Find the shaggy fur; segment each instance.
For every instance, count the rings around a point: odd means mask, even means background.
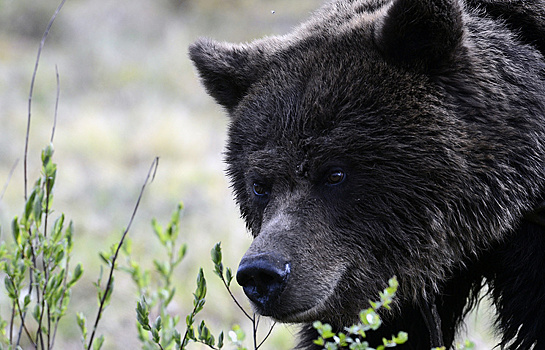
[[[207,90],[231,117],[226,159],[237,203],[255,239],[241,262],[237,277],[258,312],[284,322],[304,323],[299,349],[314,349],[312,322],[318,319],[340,329],[355,322],[358,314],[394,274],[401,283],[394,311],[385,315],[385,325],[370,338],[375,341],[404,329],[411,339],[403,349],[424,349],[439,345],[450,346],[466,312],[474,305],[479,291],[486,283],[498,311],[496,323],[506,349],[545,349],[545,231],[541,212],[531,212],[542,203],[545,186],[545,1],[466,0],[340,0],[327,3],[307,21],[286,36],[264,38],[248,44],[230,44],[201,39],[190,47],[190,54]],[[429,318],[430,310],[436,310],[439,317]]]

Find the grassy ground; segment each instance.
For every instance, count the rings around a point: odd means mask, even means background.
[[[160,156],[159,168],[153,183],[148,187],[130,235],[134,243],[134,250],[143,264],[151,267],[151,259],[162,253],[152,234],[150,223],[152,217],[166,223],[179,200],[185,204],[181,241],[188,242],[189,250],[178,276],[178,296],[173,312],[185,315],[189,311],[198,268],[203,266],[210,285],[206,317],[214,330],[227,329],[234,323],[248,324],[230,301],[214,276],[208,252],[215,242],[222,241],[225,263],[235,269],[250,241],[233,203],[223,171],[222,154],[227,120],[221,111],[204,92],[187,57],[187,46],[199,36],[240,42],[267,35],[285,33],[320,4],[320,0],[229,0],[96,0],[92,1],[68,0],[52,29],[42,55],[33,99],[29,160],[29,178],[32,182],[39,174],[39,153],[48,144],[53,122],[56,88],[55,65],[60,73],[61,89],[55,141],[55,159],[59,167],[55,197],[55,210],[74,220],[76,229],[74,260],[82,262],[85,268],[85,278],[74,291],[72,307],[93,319],[96,308],[93,282],[97,279],[100,263],[98,253],[118,241],[123,229],[127,224],[139,191],[154,156]],[[3,239],[9,236],[9,221],[23,209],[23,177],[22,166],[29,86],[39,42],[48,21],[59,2],[51,0],[0,0],[0,192],[8,182],[0,202],[0,221]],[[134,306],[138,297],[128,277],[118,274],[112,304],[107,310],[99,331],[106,336],[105,349],[137,349]],[[62,326],[62,334],[57,344],[59,349],[78,348],[79,338],[73,315],[68,315]],[[262,349],[285,349],[290,348],[296,328],[280,326]],[[237,296],[247,305],[242,293],[237,289]],[[8,184],[10,170],[15,166],[15,171]]]

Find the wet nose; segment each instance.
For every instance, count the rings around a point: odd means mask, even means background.
[[[274,255],[264,254],[260,254],[245,257],[241,260],[236,277],[238,284],[242,286],[244,291],[247,296],[258,308],[260,312],[264,315],[268,314],[267,310],[273,306],[284,289],[286,285],[290,272],[290,264],[286,260]]]

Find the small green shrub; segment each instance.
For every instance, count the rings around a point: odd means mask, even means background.
[[[130,241],[124,245],[123,250],[126,256],[128,267],[122,269],[130,274],[141,296],[136,308],[138,336],[143,349],[185,349],[190,342],[196,342],[205,344],[213,349],[219,349],[223,347],[223,332],[220,333],[217,339],[213,336],[204,321],[195,326],[197,314],[203,310],[206,301],[207,287],[202,267],[196,280],[197,286],[194,293],[193,308],[190,314],[185,319],[186,329],[183,335],[176,329],[181,317],[177,315],[170,315],[167,311],[168,306],[171,302],[176,292],[175,288],[172,284],[172,280],[175,269],[185,256],[187,245],[183,244],[177,249],[176,244],[180,229],[180,219],[183,205],[179,204],[174,212],[168,225],[164,228],[154,219],[152,223],[153,232],[166,252],[166,261],[154,260],[153,262],[157,279],[150,278],[153,272],[148,269],[144,269],[135,261],[131,257]],[[154,323],[150,325],[149,314],[155,309],[153,313],[158,315]],[[157,280],[154,286],[152,280]]]
[[[4,284],[7,295],[11,302],[11,316],[9,320],[0,320],[0,345],[15,348],[26,342],[37,349],[53,348],[59,322],[65,315],[70,299],[72,286],[81,278],[83,271],[82,264],[77,264],[72,270],[70,266],[73,244],[73,226],[72,221],[66,225],[64,213],[57,217],[51,228],[49,223],[51,219],[53,199],[53,190],[55,183],[57,167],[52,161],[53,148],[51,144],[42,151],[42,175],[35,183],[25,205],[22,215],[13,219],[11,229],[13,238],[12,242],[2,241],[0,245],[0,271],[5,274]]]

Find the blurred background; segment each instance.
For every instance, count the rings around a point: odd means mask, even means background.
[[[152,259],[163,253],[152,232],[150,222],[153,217],[165,225],[177,204],[182,201],[185,207],[179,241],[188,243],[188,253],[177,274],[177,293],[174,311],[184,317],[190,312],[198,269],[202,265],[209,285],[204,315],[215,335],[237,323],[250,333],[250,324],[236,308],[214,274],[209,252],[216,242],[222,241],[225,265],[234,268],[251,242],[233,202],[222,161],[227,120],[222,110],[205,94],[187,57],[187,46],[198,37],[205,36],[220,40],[243,42],[267,35],[284,34],[320,5],[321,0],[68,0],[54,23],[43,50],[34,90],[28,164],[30,186],[40,174],[40,152],[49,142],[54,117],[56,94],[56,66],[60,76],[60,97],[54,143],[55,151],[54,160],[58,165],[53,219],[63,212],[75,225],[73,263],[81,262],[85,269],[84,280],[76,285],[71,302],[71,310],[62,323],[56,346],[60,349],[80,348],[80,335],[75,323],[74,311],[82,311],[91,323],[97,310],[95,287],[91,284],[98,278],[100,263],[98,252],[108,250],[111,244],[118,242],[130,218],[140,190],[154,157],[161,157],[154,181],[147,188],[129,235],[133,242],[133,255],[144,267],[152,268]],[[9,239],[11,219],[23,211],[23,155],[30,83],[40,41],[47,24],[59,3],[55,0],[0,0],[0,196],[0,219],[2,239]],[[139,296],[128,275],[118,272],[111,304],[106,310],[98,332],[105,335],[104,349],[136,349],[139,345],[136,334],[134,309]],[[292,347],[296,326],[276,326],[272,337],[261,349],[288,349]],[[471,315],[469,330],[477,329],[488,339],[487,326]],[[239,288],[234,286],[235,293],[245,306],[249,306]],[[7,312],[8,308],[3,305],[0,312]],[[480,334],[471,338],[480,342]]]

